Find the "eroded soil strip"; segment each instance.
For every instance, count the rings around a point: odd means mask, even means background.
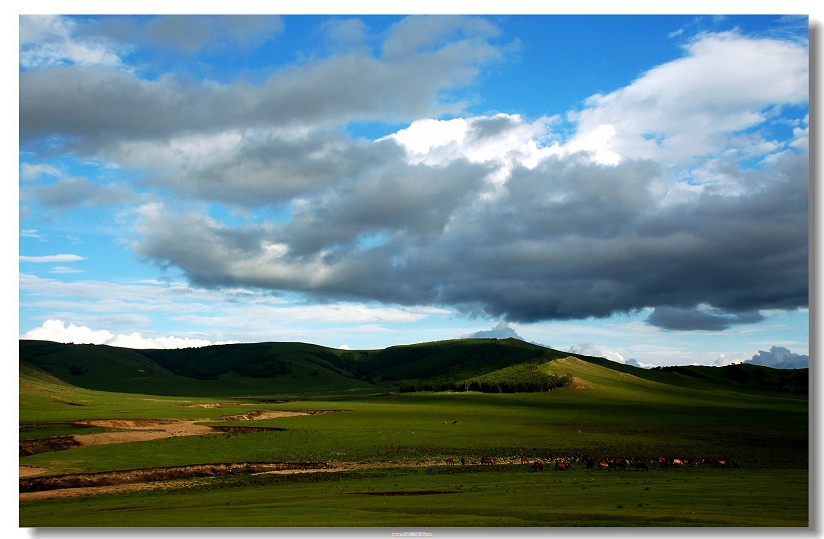
[[[330,464],[323,462],[297,463],[282,462],[274,463],[228,463],[148,468],[129,470],[42,477],[28,477],[19,479],[19,489],[20,493],[60,489],[105,486],[132,483],[138,483],[230,474],[231,473],[254,473],[291,470],[316,470],[329,468]]]
[[[241,463],[210,465],[197,465],[166,468],[159,468],[121,472],[104,472],[96,474],[77,474],[53,477],[63,478],[62,483],[54,480],[50,486],[39,490],[25,492],[22,487],[24,479],[20,481],[21,486],[19,496],[21,502],[45,499],[61,498],[153,489],[169,489],[185,487],[202,478],[213,477],[229,473],[244,472],[255,474],[295,474],[341,472],[368,469],[397,468],[415,468],[441,465],[440,459],[427,461],[407,462],[373,461],[369,462],[351,462],[333,461],[317,463]],[[92,477],[102,481],[106,475],[111,476],[110,483],[94,485],[88,482],[82,482],[84,477]],[[172,476],[176,468],[182,476],[171,479],[166,478],[171,472]],[[216,473],[202,473],[208,467],[216,467]],[[146,470],[160,470],[164,472],[154,474],[142,473]],[[120,482],[114,478],[114,474],[120,474]],[[49,477],[31,479],[47,481]],[[201,473],[193,473],[199,468]],[[126,478],[130,482],[122,482]]]
[[[64,450],[81,445],[73,436],[67,435],[65,436],[58,436],[41,439],[27,440],[21,440],[19,443],[19,457],[32,455],[40,453]]]

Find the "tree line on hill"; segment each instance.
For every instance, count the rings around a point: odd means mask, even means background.
[[[458,392],[475,391],[492,393],[544,392],[569,385],[573,379],[568,375],[558,376],[542,372],[537,364],[520,364],[479,376],[459,381],[424,381],[400,385],[400,392],[430,391],[454,391]]]

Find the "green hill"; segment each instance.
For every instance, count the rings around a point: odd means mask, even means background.
[[[72,385],[95,390],[163,395],[284,396],[299,394],[326,394],[343,391],[364,391],[373,393],[383,388],[349,372],[334,350],[301,343],[275,343],[239,344],[168,350],[137,350],[99,345],[82,345],[20,340],[20,366],[29,365]]]
[[[567,353],[514,339],[457,339],[372,350],[349,351],[302,343],[262,343],[219,345],[197,348],[165,350],[139,350],[99,345],[63,344],[45,341],[20,340],[19,347],[21,377],[45,377],[79,387],[95,390],[177,396],[303,396],[336,394],[371,394],[390,391],[441,390],[500,392],[546,391],[564,386],[581,389],[608,388],[612,391],[655,390],[665,387],[669,390],[727,390],[753,392],[766,391],[805,395],[808,391],[808,369],[782,370],[754,365],[732,365],[724,367],[687,366],[644,369],[599,358]]]

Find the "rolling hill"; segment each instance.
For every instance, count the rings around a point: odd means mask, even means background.
[[[311,344],[290,342],[218,345],[199,348],[164,350],[139,350],[98,345],[64,344],[46,341],[21,340],[18,348],[22,376],[48,376],[75,386],[95,390],[164,395],[274,396],[331,394],[335,393],[368,394],[390,391],[443,390],[501,392],[544,391],[564,386],[592,389],[625,385],[646,389],[663,385],[687,389],[707,389],[720,388],[743,391],[764,391],[806,394],[808,390],[808,369],[784,370],[744,364],[721,367],[693,366],[644,369],[599,358],[568,353],[510,338],[506,339],[460,339],[391,347],[379,350],[339,350]]]

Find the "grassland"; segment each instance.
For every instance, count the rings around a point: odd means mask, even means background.
[[[802,526],[806,524],[806,475],[802,470],[708,469],[651,470],[647,472],[603,472],[577,468],[567,472],[529,472],[525,465],[457,466],[418,468],[391,468],[365,471],[288,475],[247,475],[215,479],[203,479],[184,488],[46,500],[21,504],[22,525],[78,527],[96,526],[225,527],[272,526],[283,527],[386,527],[394,528],[481,527],[704,526]],[[776,494],[788,496],[777,502]]]
[[[238,473],[162,483],[151,489],[20,501],[20,527],[148,526],[407,527],[774,526],[806,527],[809,522],[808,396],[804,393],[771,390],[760,384],[729,383],[725,375],[690,378],[679,372],[634,372],[578,357],[541,359],[538,368],[547,375],[568,376],[574,381],[566,388],[536,393],[420,392],[395,394],[385,382],[346,378],[342,367],[326,368],[339,382],[306,394],[284,391],[281,385],[267,397],[259,380],[250,381],[255,392],[242,398],[235,388],[223,395],[209,380],[193,380],[189,396],[179,386],[173,395],[87,389],[65,382],[59,368],[50,373],[28,364],[20,365],[20,440],[90,432],[71,423],[79,419],[122,418],[196,419],[207,425],[276,427],[285,430],[173,437],[129,443],[84,446],[20,457],[20,465],[45,468],[45,476],[215,463],[260,462],[331,462],[340,470],[290,475]],[[659,455],[674,457],[724,457],[740,464],[735,468],[706,465],[661,469],[654,462]],[[603,471],[584,467],[589,456],[598,458],[623,457],[651,463],[648,471]],[[245,421],[224,418],[253,410],[330,413]],[[557,458],[573,460],[573,470],[557,471],[550,465]],[[544,472],[535,472],[519,458],[548,462]],[[498,458],[496,466],[472,465],[484,455]],[[93,363],[86,363],[85,378],[95,377]],[[83,360],[73,349],[70,365]],[[221,401],[220,408],[193,407]],[[458,465],[444,466],[445,458],[454,458]],[[307,379],[325,377],[306,370]],[[510,367],[497,361],[492,370]]]

